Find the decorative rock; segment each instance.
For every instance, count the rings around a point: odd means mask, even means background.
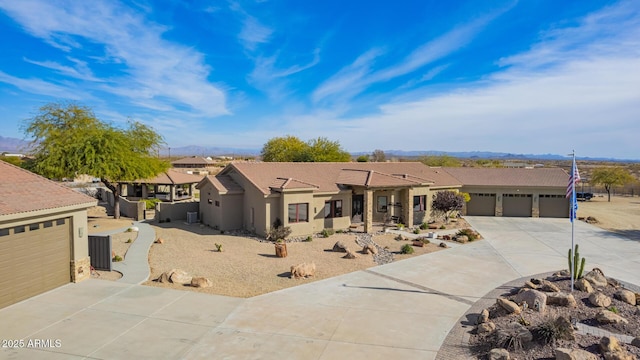
[[[129,228],[128,227],[127,232],[138,232],[139,230],[140,229],[136,226],[133,226]]]
[[[547,280],[543,279],[539,279],[531,278],[530,282],[536,285],[538,290],[546,292],[560,292],[560,290],[558,286]]]
[[[576,307],[577,303],[573,295],[561,292],[556,293],[546,293],[547,297],[547,305],[552,305],[570,307]]]
[[[346,249],[346,255],[343,256],[343,258],[348,259],[354,259],[358,257],[358,255],[349,249]]]
[[[425,245],[423,241],[419,240],[414,240],[412,244],[413,246],[418,247],[424,247],[424,245]]]
[[[163,244],[164,242],[164,240],[160,238],[159,237],[156,241],[155,239],[155,243],[159,244]]]
[[[556,348],[555,351],[555,359],[558,360],[599,360],[600,358],[596,355],[585,350],[580,349],[576,349]]]
[[[635,314],[636,316],[640,316],[640,305],[637,305],[636,308]]]
[[[593,305],[599,307],[607,307],[611,305],[611,298],[610,298],[601,292],[594,292],[589,295],[589,302]]]
[[[488,309],[483,309],[479,315],[477,319],[477,324],[481,324],[487,322],[489,318],[489,313]]]
[[[640,305],[640,293],[635,293],[636,301],[636,305]]]
[[[334,244],[332,251],[337,252],[341,252],[346,253],[348,248],[347,247],[345,244],[340,241],[339,241]]]
[[[570,272],[569,271],[565,269],[557,272],[552,275],[555,277],[568,277],[570,276]]]
[[[593,286],[597,288],[600,287],[606,287],[608,283],[606,278],[601,270],[597,268],[595,268],[582,277],[584,278],[584,279],[590,282]]]
[[[184,271],[179,269],[174,269],[169,272],[169,278],[172,283],[186,284],[191,282],[192,277],[188,275],[189,274]]]
[[[525,302],[529,308],[539,312],[545,312],[546,308],[547,300],[547,295],[539,291],[531,289],[526,289],[516,295],[514,299],[516,303],[520,304],[523,302]]]
[[[469,240],[468,236],[464,235],[460,235],[455,237],[455,241],[461,243],[467,243]]]
[[[534,289],[538,289],[539,286],[530,281],[525,281],[524,286],[525,288]]]
[[[365,254],[372,254],[374,255],[378,253],[378,252],[377,248],[373,245],[372,244],[368,244],[363,247],[362,252]]]
[[[634,338],[631,342],[631,346],[632,345],[636,347],[640,348],[640,337],[638,337]]]
[[[191,285],[192,287],[201,288],[205,288],[213,286],[210,280],[204,277],[193,277],[191,280]]]
[[[448,248],[448,245],[446,243],[442,242],[440,242],[439,247],[444,248]]]
[[[315,274],[316,268],[315,263],[307,264],[309,263],[302,263],[297,265],[291,266],[290,270],[291,274],[291,277],[296,278],[314,276]]]
[[[567,340],[575,340],[575,330],[570,320],[567,318],[563,316],[558,316],[554,322],[555,327],[560,330],[561,330],[560,333],[563,334],[562,339]]]
[[[601,339],[599,344],[600,348],[600,349],[603,353],[610,352],[616,352],[622,350],[622,349],[619,343],[618,339],[612,336],[606,336],[602,338]]]
[[[165,272],[161,274],[159,278],[156,279],[157,282],[164,283],[169,283],[171,282],[169,276],[167,272]]]
[[[489,353],[489,360],[510,360],[510,356],[509,352],[505,349],[501,348],[494,348],[496,349],[492,349]]]
[[[628,320],[608,310],[601,310],[596,316],[596,320],[601,324],[614,324],[621,323],[628,324]]]
[[[614,293],[614,298],[618,299],[631,305],[635,305],[636,303],[636,299],[635,295],[636,294],[631,291],[624,289],[620,289]]]
[[[521,310],[519,306],[514,302],[504,298],[498,298],[496,302],[500,306],[508,312],[511,313],[520,314]]]
[[[619,288],[621,286],[619,282],[615,279],[611,278],[607,278],[607,282],[608,286],[610,286],[615,288]]]
[[[583,278],[579,279],[575,282],[575,287],[579,290],[588,293],[592,293],[594,290],[590,282]]]
[[[491,332],[495,331],[496,326],[495,325],[493,322],[486,322],[478,325],[477,330],[477,334],[491,333]]]

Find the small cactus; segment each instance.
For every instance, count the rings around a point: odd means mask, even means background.
[[[216,248],[218,252],[223,252],[223,245],[221,244],[215,243]]]
[[[569,249],[568,254],[568,258],[569,270],[572,275],[574,280],[582,278],[583,273],[586,261],[585,258],[580,258],[579,250],[577,243],[575,246],[575,250]],[[572,260],[573,258],[573,270],[572,272]]]

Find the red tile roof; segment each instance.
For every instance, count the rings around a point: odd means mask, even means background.
[[[28,171],[0,160],[0,216],[43,210],[60,208],[69,206],[80,205],[88,208],[97,205],[97,200],[72,189],[59,183],[52,181]]]
[[[392,186],[408,186],[428,183],[436,187],[458,187],[463,185],[452,176],[441,169],[432,169],[421,163],[415,162],[380,163],[298,163],[276,162],[261,162],[257,163],[234,163],[226,167],[218,176],[224,176],[234,170],[240,173],[252,183],[264,194],[269,194],[273,185],[284,184],[284,181],[279,179],[293,179],[297,182],[315,186],[319,192],[335,192],[341,190],[340,184],[349,185],[366,185],[375,187]],[[370,180],[367,179],[372,175]]]
[[[557,187],[566,187],[570,178],[564,169],[558,168],[480,168],[459,167],[455,168],[442,168],[447,172],[457,179],[466,186],[504,186]]]

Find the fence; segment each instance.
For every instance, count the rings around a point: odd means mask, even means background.
[[[137,221],[144,219],[144,211],[146,206],[144,202],[138,201],[130,201],[125,198],[121,196],[120,199],[120,215],[127,217],[132,218]],[[105,188],[98,188],[98,194],[99,198],[107,202],[112,208],[114,205],[114,196],[112,192]]]
[[[90,235],[88,238],[89,245],[89,249],[90,263],[93,268],[99,270],[112,271],[112,241],[111,236],[104,236]]]
[[[191,212],[199,213],[199,201],[187,201],[189,202],[165,203],[158,203],[156,207],[156,220],[163,222],[167,221],[182,220],[187,220],[187,213],[193,213]]]

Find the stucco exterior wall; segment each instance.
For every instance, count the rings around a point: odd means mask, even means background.
[[[195,201],[189,201],[191,202],[169,203],[158,203],[157,205],[156,218],[160,221],[164,221],[171,220],[169,221],[183,220],[187,220],[187,212],[199,212],[199,202]]]
[[[532,195],[532,203],[531,208],[532,217],[539,217],[539,203],[540,195],[564,195],[567,189],[563,187],[522,187],[504,186],[500,187],[482,186],[463,186],[460,190],[461,192],[474,193],[491,193],[496,194],[496,207],[495,216],[503,216],[503,194],[528,194]]]

